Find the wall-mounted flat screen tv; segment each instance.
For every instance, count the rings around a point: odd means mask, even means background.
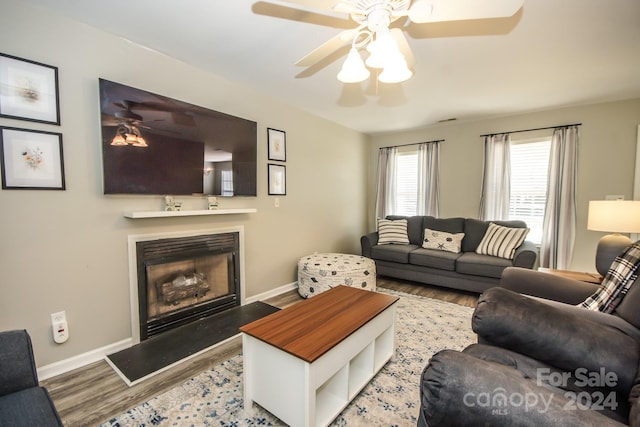
[[[257,126],[256,122],[212,110],[103,79],[99,79],[104,188],[104,194],[204,195],[227,196],[256,196],[257,182]]]

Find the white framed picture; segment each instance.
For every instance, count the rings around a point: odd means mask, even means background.
[[[284,165],[272,164],[268,164],[268,195],[286,195],[286,168]]]
[[[268,137],[268,160],[286,161],[286,134],[284,131],[270,128],[267,129]]]

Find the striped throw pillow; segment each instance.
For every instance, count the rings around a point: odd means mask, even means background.
[[[378,219],[378,244],[410,244],[407,231],[407,220],[405,219],[396,220]]]
[[[478,254],[489,255],[507,259],[513,259],[516,250],[524,241],[529,231],[529,228],[511,228],[498,225],[494,223],[490,223],[486,232],[476,251]]]

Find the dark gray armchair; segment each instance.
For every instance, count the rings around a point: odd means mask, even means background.
[[[16,330],[12,331],[0,332],[0,425],[12,426],[43,426],[63,426],[62,421],[46,389],[39,386],[32,345],[28,333],[24,330]]]
[[[419,426],[599,426],[640,426],[640,335],[639,331],[640,283],[632,288],[614,314],[605,314],[574,306],[588,296],[597,286],[559,279],[551,275],[523,269],[506,269],[501,284],[504,288],[491,288],[481,295],[472,318],[472,328],[478,335],[478,344],[474,344],[461,351],[444,350],[433,356],[422,375]],[[555,298],[565,302],[543,300],[544,296]]]

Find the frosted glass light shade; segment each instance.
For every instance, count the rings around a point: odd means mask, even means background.
[[[113,139],[111,143],[112,146],[124,146],[128,145],[123,136],[119,134],[113,138]]]
[[[126,134],[126,138],[125,139],[128,144],[132,144],[137,143],[137,136],[133,134]]]
[[[383,68],[388,64],[390,60],[392,61],[399,52],[396,42],[393,39],[387,27],[386,31],[379,31],[376,35],[376,39],[367,45],[367,49],[370,53],[370,55],[366,61],[366,66],[373,68]]]
[[[141,147],[145,148],[149,146],[148,145],[144,139],[143,137],[137,137],[137,141],[134,143],[131,144],[136,147]]]
[[[345,61],[341,70],[336,77],[343,83],[357,83],[365,80],[370,76],[370,71],[366,68],[364,63],[357,50],[353,47],[352,47]]]
[[[408,67],[404,56],[398,51],[389,61],[378,78],[382,83],[397,83],[405,81],[412,77],[413,72]]]

